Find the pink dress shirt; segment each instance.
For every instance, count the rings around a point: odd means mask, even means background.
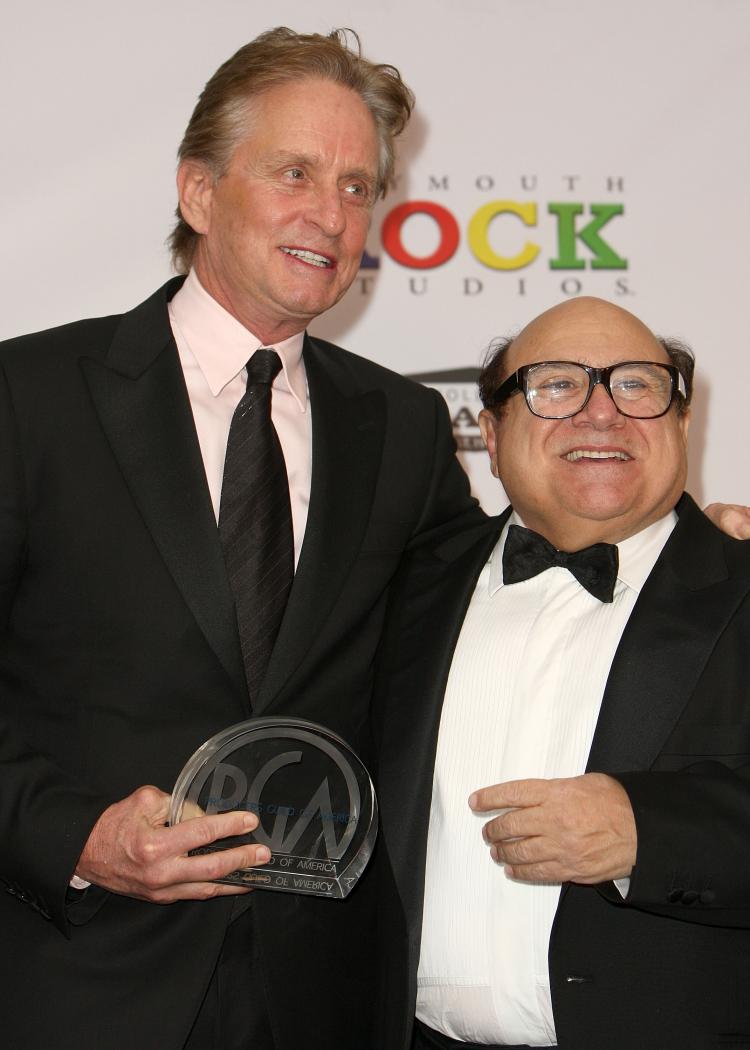
[[[224,464],[229,429],[234,411],[245,391],[247,362],[262,343],[205,291],[192,270],[184,284],[169,304],[170,322],[177,346],[199,441],[208,485],[215,514],[218,520]],[[302,355],[304,331],[274,346],[284,366],[272,386],[272,418],[284,454],[289,482],[294,538],[295,568],[298,561],[306,525],[310,495],[312,460],[312,431],[305,370]]]

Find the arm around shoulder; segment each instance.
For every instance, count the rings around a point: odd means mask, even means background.
[[[433,402],[433,425],[432,466],[422,515],[410,543],[412,549],[443,534],[447,535],[482,522],[486,518],[477,501],[471,494],[469,480],[456,455],[456,446],[447,405],[439,392],[429,389]]]

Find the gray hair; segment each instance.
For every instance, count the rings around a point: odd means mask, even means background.
[[[393,65],[371,63],[362,57],[359,37],[350,29],[335,29],[327,36],[316,34],[299,34],[286,27],[278,27],[262,34],[241,48],[218,69],[207,83],[192,114],[178,151],[178,160],[193,159],[204,162],[216,180],[223,175],[236,148],[247,134],[253,100],[278,85],[307,78],[327,79],[352,89],[360,96],[373,116],[380,144],[378,193],[384,196],[394,178],[394,141],[407,124],[414,104],[414,96]],[[168,240],[176,272],[188,272],[200,236],[184,221],[178,205],[176,213],[177,220]]]

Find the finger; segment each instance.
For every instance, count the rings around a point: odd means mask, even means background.
[[[254,887],[212,882],[206,883],[185,884],[185,896],[176,899],[200,899],[207,900],[224,896],[245,895],[253,891]]]
[[[730,536],[739,539],[744,540],[750,538],[750,511],[745,507],[733,507],[724,512],[720,517],[717,522],[720,528]]]
[[[468,802],[471,809],[476,812],[483,812],[500,809],[504,809],[537,805],[543,801],[548,792],[548,781],[540,779],[526,779],[507,782],[483,788],[473,793],[469,798]]]
[[[532,806],[528,808],[518,808],[507,810],[486,823],[482,829],[482,835],[485,842],[489,844],[496,842],[500,843],[510,839],[524,838],[544,834],[552,830],[549,826],[549,821],[543,806]]]
[[[554,844],[540,837],[533,837],[493,844],[489,850],[493,860],[500,864],[519,865],[549,863],[560,863],[559,854],[556,850]]]
[[[159,902],[165,902],[169,899],[183,899],[185,895],[184,887],[190,884],[208,884],[226,877],[236,870],[265,865],[271,857],[270,850],[265,846],[253,844],[224,850],[217,850],[193,856],[185,856],[143,866],[138,871],[137,878],[132,883],[141,887],[137,895]],[[199,893],[202,898],[213,895],[205,888]]]
[[[253,844],[229,849],[220,849],[202,854],[181,858],[175,863],[170,876],[173,883],[186,882],[209,882],[223,878],[235,871],[267,864],[271,857],[271,851],[264,845]]]
[[[740,539],[750,539],[750,508],[740,505],[715,503],[705,507],[705,512],[715,525],[731,536]]]
[[[717,502],[709,504],[703,512],[713,520],[717,520],[725,513],[737,514],[737,515],[750,517],[750,507],[739,504],[727,504]]]
[[[183,822],[205,816],[206,814],[205,810],[202,808],[194,801],[185,800],[183,803],[182,810],[180,817],[180,822]]]
[[[150,892],[187,882],[210,881],[222,877],[235,869],[266,863],[270,858],[270,850],[266,846],[251,842],[246,842],[224,849],[211,849],[214,843],[223,839],[248,833],[257,826],[258,820],[254,814],[240,811],[195,819],[182,824],[139,832],[126,850],[128,864],[122,874],[128,879],[141,884]]]
[[[557,862],[539,862],[531,864],[504,865],[506,877],[515,881],[530,883],[555,884],[569,881],[569,875]]]
[[[225,896],[244,895],[253,891],[253,886],[244,886],[213,882],[188,882],[151,891],[142,898],[156,904],[169,904],[182,900],[200,900],[204,901]]]
[[[193,818],[162,830],[168,838],[164,844],[168,846],[171,856],[177,856],[207,846],[221,839],[249,834],[258,826],[258,818],[256,814],[245,811],[232,811],[225,813]]]

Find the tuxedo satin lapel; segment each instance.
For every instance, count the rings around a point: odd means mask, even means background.
[[[384,673],[378,692],[383,709],[378,748],[378,794],[382,815],[382,830],[396,883],[409,921],[416,922],[421,915],[425,856],[433,780],[433,768],[444,695],[455,648],[467,609],[480,574],[507,518],[507,513],[460,534],[436,547],[433,551],[414,554],[406,576],[398,582],[397,600],[388,624],[386,647],[383,654]]]
[[[386,418],[385,396],[378,390],[347,390],[333,379],[323,351],[306,336],[304,354],[312,415],[313,457],[310,504],[304,540],[287,607],[255,709],[256,713],[268,707],[297,668],[315,639],[320,626],[340,594],[361,545],[369,520],[381,460]]]
[[[685,706],[717,640],[748,588],[744,578],[729,576],[722,539],[687,495],[678,503],[679,522],[640,595],[626,627],[612,665],[587,767],[588,771],[619,771],[646,770],[652,765]]]
[[[172,284],[124,317],[105,359],[84,358],[80,361],[99,418],[135,503],[163,559],[211,647],[244,696],[246,688],[233,605],[188,397],[166,310],[168,293],[176,290]]]

